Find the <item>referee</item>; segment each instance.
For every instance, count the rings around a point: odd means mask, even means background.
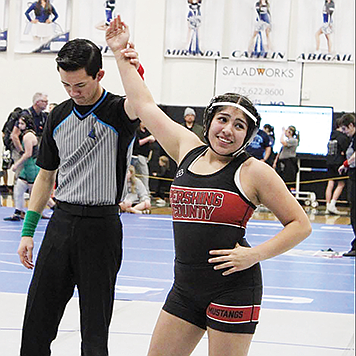
[[[57,178],[56,193],[57,206],[48,225],[37,259],[32,280],[29,289],[22,333],[21,356],[50,356],[50,345],[57,335],[58,327],[66,306],[77,286],[79,293],[81,332],[81,356],[108,356],[108,332],[112,313],[116,278],[122,259],[122,227],[118,213],[118,204],[123,194],[126,172],[130,158],[138,120],[131,121],[126,113],[125,98],[108,92],[99,84],[104,75],[101,52],[95,44],[86,39],[76,39],[66,43],[60,51],[56,60],[61,81],[70,98],[54,108],[50,114],[45,127],[37,163],[40,169],[32,191],[29,208],[24,221],[21,240],[18,251],[22,264],[29,269],[33,268],[33,236],[42,211],[45,207]],[[136,53],[133,49],[131,61],[142,72]]]

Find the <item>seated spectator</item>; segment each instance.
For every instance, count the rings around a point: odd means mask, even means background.
[[[127,178],[127,194],[124,199],[124,201],[119,204],[122,212],[134,213],[137,214],[148,213],[151,206],[149,195],[144,185],[141,180],[137,178],[135,174],[135,170],[134,166],[130,165],[126,176]]]

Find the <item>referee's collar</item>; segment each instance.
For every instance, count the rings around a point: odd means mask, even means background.
[[[77,117],[78,117],[81,119],[83,119],[90,115],[104,100],[107,95],[107,91],[104,89],[102,94],[100,98],[99,98],[97,102],[91,105],[83,105],[85,106],[77,105],[73,100],[74,105],[74,109],[73,110]]]

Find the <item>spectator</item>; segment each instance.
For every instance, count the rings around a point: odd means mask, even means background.
[[[38,140],[35,134],[33,120],[29,114],[22,113],[18,121],[18,125],[22,135],[22,144],[24,152],[20,159],[13,165],[12,170],[15,171],[20,167],[20,173],[14,188],[14,193],[15,211],[13,215],[3,219],[6,221],[19,221],[24,218],[25,214],[24,209],[24,195],[27,190],[31,193],[32,187],[40,168],[36,166],[36,162],[38,151]],[[52,200],[48,204],[53,207],[54,203]]]
[[[339,215],[342,214],[336,207],[336,203],[342,192],[344,188],[345,184],[345,180],[339,180],[337,181],[335,190],[334,191],[335,183],[334,178],[339,177],[338,168],[341,166],[345,159],[345,154],[347,149],[349,145],[349,140],[347,135],[342,132],[342,128],[340,126],[340,122],[341,118],[336,119],[336,129],[332,131],[328,144],[327,165],[328,175],[330,179],[327,184],[325,193],[326,201],[326,213],[335,214]]]
[[[355,257],[356,237],[355,239],[356,233],[356,170],[355,166],[356,144],[355,136],[356,136],[355,120],[355,116],[352,114],[344,114],[340,120],[340,125],[342,129],[342,132],[346,134],[351,139],[351,143],[346,151],[346,159],[343,163],[339,168],[339,173],[341,174],[348,170],[349,175],[349,179],[351,186],[350,192],[351,218],[351,223],[353,230],[354,234],[354,238],[351,243],[351,248],[348,252],[344,253],[344,256],[349,257]]]
[[[48,108],[48,113],[49,113],[57,106],[59,105],[56,103],[49,103]]]
[[[13,128],[15,124],[18,120],[22,111],[21,107],[16,107],[9,115],[2,129],[3,148],[2,161],[2,174],[4,182],[5,190],[7,192],[9,191],[8,182],[8,170],[11,168],[14,158],[20,158],[16,154],[14,146],[11,139],[11,135]]]
[[[151,156],[151,143],[155,142],[155,139],[149,132],[141,122],[140,125],[136,131],[136,138],[134,144],[132,159],[131,163],[135,168],[136,174],[140,176],[138,177],[143,183],[149,195],[150,192],[149,183],[149,169],[148,162]]]
[[[22,110],[24,114],[30,114],[33,120],[35,127],[35,132],[38,139],[38,144],[40,145],[43,130],[45,123],[47,119],[47,114],[43,111],[47,108],[48,100],[47,94],[36,92],[33,97],[33,104],[30,108]],[[14,146],[12,157],[15,164],[24,152],[21,143],[21,131],[18,126],[18,122],[16,122],[11,133],[11,139]],[[19,173],[17,170],[15,173],[15,180],[16,182]]]
[[[202,142],[205,142],[203,130],[203,127],[195,122],[196,118],[196,114],[194,109],[187,107],[184,112],[184,123],[182,123],[183,126],[187,128],[198,136]]]
[[[135,213],[136,214],[148,213],[151,206],[149,195],[144,185],[141,180],[136,177],[135,171],[135,167],[132,165],[130,165],[127,174],[127,193],[124,199],[124,201],[119,204],[122,211],[123,212]]]
[[[299,133],[294,126],[289,126],[286,131],[283,126],[280,141],[282,145],[282,149],[277,155],[274,161],[273,166],[281,177],[283,181],[288,183],[295,182],[298,169],[297,161],[296,156],[296,150],[300,140]]]
[[[33,97],[32,102],[33,100],[33,105],[29,108],[24,110],[24,112],[31,115],[35,125],[35,132],[40,142],[42,135],[43,131],[47,118],[47,114],[45,110],[48,104],[48,97],[46,93],[36,92]],[[12,130],[11,137],[12,141],[17,151],[19,152],[22,150],[20,140],[20,131],[16,123]]]
[[[156,203],[157,207],[163,207],[166,205],[165,196],[168,191],[169,193],[170,184],[171,186],[170,177],[170,168],[169,159],[167,156],[163,155],[159,157],[158,165],[159,164],[158,172],[154,173],[154,176],[157,177],[157,181],[156,190],[153,195],[153,196],[157,198]]]
[[[259,129],[253,140],[250,144],[246,149],[247,152],[257,159],[262,161],[265,162],[267,161],[271,153],[270,139],[267,133],[263,130]]]
[[[268,157],[265,161],[271,166],[273,166],[273,164],[276,154],[273,149],[275,141],[274,128],[274,127],[269,124],[265,124],[263,127],[264,132],[266,132],[269,138],[271,151],[269,156]]]

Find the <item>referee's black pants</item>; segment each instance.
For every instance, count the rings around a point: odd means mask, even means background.
[[[77,286],[79,295],[81,334],[82,338],[81,349],[81,356],[108,356],[108,332],[112,314],[115,288],[116,277],[122,260],[122,227],[116,207],[91,207],[85,208],[64,203],[60,203],[49,222],[37,259],[33,277],[29,289],[23,325],[21,352],[21,356],[46,356],[51,354],[50,347],[51,343],[56,337],[59,324],[64,312],[66,305],[73,295],[74,287]]]

